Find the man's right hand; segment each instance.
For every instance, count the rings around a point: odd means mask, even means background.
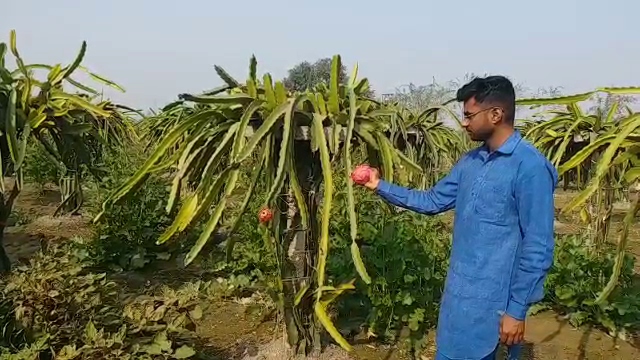
[[[371,190],[376,190],[379,184],[380,178],[379,172],[378,169],[371,167],[370,170],[370,178],[368,182],[364,184],[365,187]]]
[[[366,164],[361,164],[354,169],[351,174],[351,179],[354,183],[365,187],[371,190],[376,190],[378,186],[380,179],[379,172],[377,169],[370,166]]]

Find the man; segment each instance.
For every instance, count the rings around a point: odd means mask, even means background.
[[[375,191],[389,203],[424,214],[432,215],[456,208],[450,263],[441,304],[437,333],[437,359],[494,359],[500,342],[517,352],[524,336],[526,313],[531,304],[542,299],[544,278],[552,263],[554,244],[554,192],[557,182],[557,172],[549,161],[514,129],[515,109],[515,93],[512,83],[503,76],[491,76],[484,78],[476,78],[458,90],[456,99],[464,105],[463,126],[473,140],[482,141],[483,145],[465,154],[452,169],[450,173],[428,191],[408,189],[381,180],[377,169],[372,169],[370,180],[364,186]]]

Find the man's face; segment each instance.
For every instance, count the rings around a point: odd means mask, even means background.
[[[477,141],[487,141],[492,135],[496,126],[495,116],[494,112],[495,108],[487,105],[476,102],[475,98],[471,98],[463,104],[464,117],[462,121],[462,125],[469,135],[472,140]]]

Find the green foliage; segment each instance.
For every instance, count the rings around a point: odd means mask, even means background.
[[[134,270],[143,268],[155,260],[168,260],[174,254],[180,250],[184,244],[174,242],[157,245],[156,240],[165,228],[171,224],[171,218],[166,212],[165,207],[168,190],[170,182],[160,176],[151,176],[148,182],[138,191],[127,196],[113,208],[95,228],[95,239],[88,244],[95,265],[106,266],[117,269]],[[99,205],[107,192],[120,184],[136,170],[143,162],[144,152],[141,148],[137,147],[109,152],[104,157],[104,167],[108,176],[104,177],[102,182],[93,182],[91,188],[93,211],[99,211]]]
[[[258,291],[266,289],[271,292],[275,289],[275,278],[279,272],[274,254],[265,243],[258,218],[258,214],[264,202],[268,189],[264,183],[258,183],[255,188],[255,195],[249,202],[243,214],[239,214],[241,208],[234,203],[242,200],[248,190],[251,179],[251,168],[247,167],[240,172],[238,188],[233,196],[234,200],[229,206],[229,217],[222,223],[225,240],[211,250],[202,264],[204,270],[218,277],[219,286],[218,293],[224,293],[224,297],[244,295],[249,291]],[[233,219],[239,215],[237,226],[233,228],[235,223]]]
[[[99,207],[109,191],[118,186],[126,179],[134,173],[137,167],[141,166],[147,153],[141,143],[130,143],[127,147],[123,147],[106,150],[102,155],[100,164],[103,175],[100,182],[89,182],[86,184],[88,188],[88,197],[91,199],[89,204],[93,211],[98,211]]]
[[[139,270],[156,261],[160,262],[165,261],[193,244],[195,231],[182,233],[183,240],[168,242],[158,245],[156,241],[162,232],[170,225],[172,220],[165,210],[170,183],[161,177],[152,176],[140,190],[127,196],[109,212],[95,228],[96,237],[88,244],[94,264],[124,270]],[[257,230],[259,226],[257,215],[263,199],[260,195],[250,202],[247,212],[243,215],[238,227],[222,245],[230,241],[238,242],[228,257],[224,247],[213,247],[202,263],[202,269],[214,275],[225,277],[225,282],[236,290],[245,290],[259,284],[264,285],[268,277],[275,273],[275,258],[265,248],[263,239]],[[100,183],[92,183],[92,203],[98,207],[107,189],[117,186],[134,172],[143,163],[144,153],[143,149],[135,148],[110,153],[105,159],[105,167],[109,175]],[[239,186],[237,197],[241,198],[246,190],[246,184],[249,180],[250,172],[242,171],[240,176],[243,184]],[[267,190],[262,186],[259,191],[264,194]],[[230,213],[234,214],[234,210],[230,208]]]
[[[0,222],[5,223],[23,186],[24,176],[24,165],[31,160],[26,158],[29,143],[37,142],[44,147],[54,163],[62,163],[67,171],[65,179],[61,183],[61,203],[56,211],[76,213],[83,203],[80,171],[84,169],[93,172],[95,159],[99,159],[102,150],[113,145],[123,146],[123,139],[131,139],[134,132],[128,120],[118,111],[119,107],[109,102],[97,99],[100,93],[74,80],[71,76],[78,69],[86,70],[81,64],[86,53],[86,42],[82,43],[79,53],[73,62],[66,66],[58,64],[52,66],[40,64],[26,64],[18,51],[16,33],[13,29],[9,35],[9,43],[0,42]],[[12,266],[0,242],[0,271],[9,272]],[[86,71],[90,77],[112,87],[122,90],[118,85],[98,75]],[[10,69],[4,65],[8,48],[18,68]],[[34,77],[34,69],[48,70],[47,80]],[[5,189],[5,176],[12,176],[15,180],[11,189]],[[75,86],[81,92],[67,93],[64,88],[65,83]],[[49,171],[34,171],[40,178]]]
[[[53,247],[46,252],[37,254],[29,266],[19,267],[9,276],[1,281],[2,297],[0,304],[0,325],[4,330],[0,344],[3,360],[30,360],[35,358],[78,359],[182,359],[194,356],[195,351],[185,344],[192,341],[196,322],[202,315],[199,292],[202,287],[200,283],[192,284],[176,291],[167,288],[159,296],[136,298],[125,300],[119,292],[117,284],[107,279],[106,275],[90,272],[83,260],[88,255],[72,245]]]
[[[57,185],[62,174],[60,164],[54,161],[41,144],[37,142],[32,142],[27,145],[26,157],[30,160],[24,164],[24,173],[26,180],[38,186],[41,191],[48,185],[53,184]]]
[[[370,248],[369,258],[377,278],[367,292],[374,308],[369,324],[374,332],[388,335],[389,327],[398,328],[402,325],[408,326],[412,333],[423,334],[436,323],[438,306],[436,301],[440,298],[445,276],[448,253],[449,234],[442,229],[437,220],[433,221],[420,221],[416,215],[405,212],[387,219],[380,232],[370,241],[375,241],[376,246]]]
[[[545,284],[546,296],[543,302],[532,309],[533,313],[549,307],[568,316],[570,323],[575,326],[579,326],[591,324],[603,327],[613,334],[630,329],[640,329],[640,309],[637,304],[640,303],[640,285],[636,279],[634,284],[634,255],[626,255],[621,271],[617,288],[603,305],[595,305],[595,299],[605,286],[611,275],[616,253],[614,248],[608,247],[600,252],[594,251],[586,245],[584,237],[573,235],[559,237],[556,243],[554,262]]]
[[[123,199],[121,203],[113,207],[111,211],[103,217],[104,221],[96,226],[96,238],[90,245],[94,261],[99,264],[116,266],[124,270],[140,269],[156,259],[167,260],[173,252],[179,250],[180,244],[172,243],[166,243],[162,245],[156,245],[156,241],[163,230],[171,224],[171,219],[164,209],[167,192],[168,183],[161,178],[153,177],[139,191]]]
[[[447,267],[450,242],[450,233],[440,219],[424,216],[406,211],[392,213],[387,205],[370,194],[362,193],[357,196],[361,200],[357,208],[359,219],[360,239],[363,249],[363,260],[372,279],[371,285],[360,284],[358,293],[347,295],[341,303],[340,311],[344,318],[353,320],[359,314],[369,329],[369,335],[374,334],[383,340],[397,340],[400,331],[406,326],[410,331],[410,338],[414,351],[419,352],[429,329],[435,327],[438,315],[439,303]],[[333,245],[335,256],[329,259],[330,271],[336,281],[342,281],[356,276],[349,252],[349,223],[345,207],[341,206],[333,216],[332,233],[336,235]]]
[[[231,234],[227,234],[228,238],[224,242],[224,248],[218,248],[209,253],[206,268],[220,275],[228,277],[230,282],[241,288],[253,287],[257,285],[270,286],[274,277],[277,273],[277,265],[274,255],[265,244],[263,236],[259,231],[258,213],[263,201],[262,196],[258,196],[249,203],[247,211],[242,215],[238,228]],[[228,247],[229,252],[223,251],[231,241],[235,242],[234,247]]]
[[[74,335],[78,328],[83,329],[89,318],[104,323],[110,323],[115,319],[106,299],[117,297],[115,284],[107,281],[104,274],[83,273],[83,266],[70,255],[64,253],[72,249],[64,249],[46,254],[40,253],[31,261],[30,266],[20,266],[2,284],[4,300],[10,302],[12,309],[10,315],[16,322],[15,329],[24,329],[27,339],[36,339],[47,334],[55,334],[57,341],[67,343]]]

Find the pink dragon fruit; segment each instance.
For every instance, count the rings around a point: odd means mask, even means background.
[[[370,181],[371,173],[371,169],[368,165],[364,164],[357,166],[353,171],[351,175],[351,177],[354,182],[355,183],[359,185],[363,185]]]

